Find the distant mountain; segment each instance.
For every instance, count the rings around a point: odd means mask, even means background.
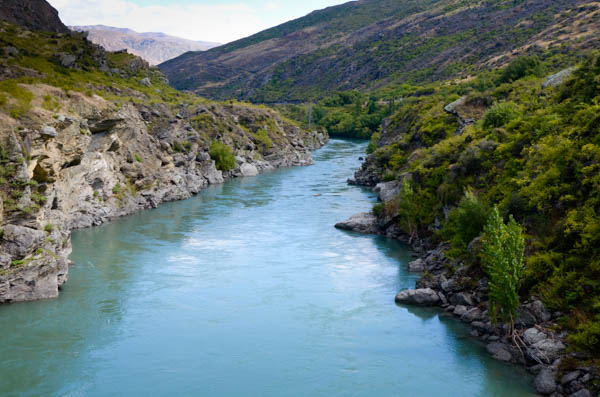
[[[126,49],[131,53],[137,55],[146,60],[152,65],[155,65],[176,57],[188,51],[203,51],[218,46],[218,43],[195,41],[180,38],[167,35],[163,33],[139,33],[129,29],[112,27],[101,25],[95,25],[91,26],[72,26],[71,29],[78,31],[85,31],[89,32],[88,38],[93,42],[103,47],[109,51],[114,51]]]
[[[29,29],[64,33],[68,32],[68,28],[63,24],[58,15],[58,11],[44,0],[0,0],[0,19]]]
[[[367,88],[392,82],[421,82],[469,75],[482,67],[504,65],[514,54],[548,48],[558,50],[576,47],[598,48],[600,27],[598,2],[586,0],[360,0],[321,10],[238,41],[201,53],[188,53],[159,66],[177,89],[195,90],[200,95],[221,99],[234,98],[268,103],[301,101],[323,97],[332,91]]]

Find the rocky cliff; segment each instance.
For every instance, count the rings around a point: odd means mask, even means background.
[[[11,23],[29,28],[35,30],[54,32],[68,32],[68,28],[63,24],[58,15],[58,11],[44,0],[2,0],[0,3],[0,20],[6,21]]]
[[[325,133],[304,131],[269,109],[234,103],[221,104],[178,93],[167,86],[163,76],[137,57],[124,53],[107,53],[76,33],[46,36],[4,24],[2,39],[7,48],[3,66],[22,76],[0,80],[0,302],[14,302],[58,297],[60,285],[68,280],[70,230],[96,225],[141,209],[155,207],[163,202],[188,198],[208,184],[222,183],[225,178],[255,175],[263,171],[280,167],[312,164],[310,150],[320,147],[328,140]]]

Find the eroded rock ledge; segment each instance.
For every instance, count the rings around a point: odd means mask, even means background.
[[[310,151],[324,145],[328,138],[326,133],[303,131],[282,119],[274,111],[242,105],[199,104],[193,108],[183,105],[178,110],[163,104],[148,106],[128,104],[119,107],[97,96],[88,97],[74,92],[68,99],[61,91],[42,85],[28,88],[35,92],[61,97],[63,113],[56,114],[40,109],[34,109],[42,123],[23,125],[12,119],[0,119],[0,158],[5,174],[9,174],[11,189],[0,196],[0,303],[57,298],[60,286],[68,280],[71,230],[97,225],[142,209],[153,208],[163,202],[189,198],[207,185],[222,183],[226,178],[256,175],[261,172],[281,167],[313,164]],[[226,173],[218,170],[208,151],[212,140],[220,141],[232,148],[235,158],[235,167]]]

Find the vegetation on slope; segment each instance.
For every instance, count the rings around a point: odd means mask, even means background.
[[[526,235],[525,268],[520,292],[522,296],[539,295],[548,307],[563,314],[560,325],[569,331],[572,346],[599,354],[600,350],[600,119],[600,57],[590,55],[563,85],[544,88],[530,59],[518,60],[503,71],[482,74],[474,80],[456,85],[441,84],[429,86],[430,94],[406,98],[381,134],[374,134],[370,148],[372,152],[363,168],[375,170],[378,180],[400,180],[411,186],[410,195],[401,194],[397,199],[375,208],[376,214],[394,219],[406,232],[450,242],[453,256],[470,263],[473,271],[481,273],[481,265],[468,246],[482,231],[491,208],[497,205],[504,219],[512,216],[524,227]],[[462,131],[457,128],[457,117],[443,113],[443,107],[457,98],[459,93],[467,98],[459,112],[479,120]]]

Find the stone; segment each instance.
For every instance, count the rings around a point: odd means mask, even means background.
[[[424,271],[425,267],[424,261],[422,259],[419,259],[412,261],[408,264],[408,268],[409,272],[413,272],[417,273],[422,272]]]
[[[548,77],[542,85],[542,88],[555,87],[559,86],[567,80],[572,74],[575,70],[575,67],[570,67]]]
[[[8,47],[4,47],[4,52],[6,56],[17,57],[19,54],[19,50],[16,48],[12,46],[6,46]]]
[[[456,279],[455,278],[451,278],[441,282],[441,288],[446,292],[453,292],[457,291],[461,289]]]
[[[544,339],[539,341],[530,347],[528,347],[526,351],[529,357],[536,361],[545,363],[550,364],[559,357],[561,353],[565,350],[565,345],[559,340],[548,339]]]
[[[369,212],[361,213],[352,216],[348,221],[340,222],[335,225],[336,228],[343,230],[351,231],[360,233],[371,234],[377,233],[377,219],[373,213]]]
[[[33,252],[46,238],[46,234],[42,231],[26,227],[9,224],[3,226],[3,230],[1,246],[2,250],[3,251],[11,255],[13,258],[18,259],[22,258]]]
[[[56,130],[54,127],[48,126],[43,126],[40,132],[41,134],[41,135],[49,137],[55,137],[58,135]]]
[[[513,358],[509,350],[505,344],[498,342],[491,342],[486,347],[488,352],[493,355],[494,358],[501,361],[509,362]]]
[[[569,397],[592,397],[591,393],[586,389],[581,389],[576,392],[569,395]]]
[[[481,310],[476,307],[469,310],[461,316],[461,321],[468,323],[483,319],[483,314]]]
[[[458,293],[450,296],[449,300],[453,305],[474,306],[474,302],[471,294],[464,292],[460,292]]]
[[[389,182],[383,182],[378,184],[374,187],[373,191],[378,194],[378,198],[383,202],[387,202],[390,201],[400,194],[402,184],[398,181],[391,181]]]
[[[146,87],[150,87],[151,86],[151,82],[149,78],[147,76],[139,81],[140,84],[146,86]]]
[[[93,120],[88,120],[89,126],[89,130],[93,133],[91,134],[96,134],[110,131],[120,123],[124,120],[121,118],[109,118],[111,119]]]
[[[547,335],[536,328],[529,328],[524,332],[524,336],[523,338],[525,342],[529,345],[533,345],[547,338]]]
[[[74,66],[76,62],[77,59],[75,55],[66,53],[62,53],[58,55],[60,60],[61,66],[62,66],[66,68],[70,68]]]
[[[456,305],[453,312],[454,314],[455,315],[460,317],[465,314],[466,314],[468,310],[466,306],[460,305]]]
[[[240,168],[240,173],[241,171],[242,176],[248,177],[251,176],[255,176],[259,174],[259,172],[255,165],[248,163],[243,163]]]
[[[438,303],[440,299],[437,293],[433,290],[429,288],[424,289],[408,290],[401,291],[395,298],[396,303],[409,304],[424,306],[432,306]]]
[[[542,369],[536,377],[534,382],[537,393],[548,395],[554,392],[557,387],[555,379],[556,375],[555,371],[547,367]]]
[[[577,370],[575,371],[573,371],[566,374],[561,378],[561,385],[565,385],[577,379],[581,376],[581,371]]]

